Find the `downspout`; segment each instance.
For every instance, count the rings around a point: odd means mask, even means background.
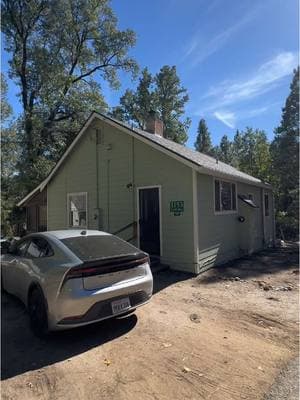
[[[98,229],[99,231],[101,227],[100,224],[100,214],[99,195],[99,143],[99,137],[101,134],[101,130],[97,129],[96,130],[96,148],[95,152],[96,156],[96,198],[96,206],[97,218],[98,222],[97,223]]]
[[[135,210],[135,146],[134,137],[132,137],[132,221],[134,225],[133,226],[133,235],[132,235],[134,239],[135,240],[137,236],[137,224]]]
[[[276,228],[275,211],[275,202],[274,193],[272,190],[272,209],[273,217],[272,215],[273,221],[273,246],[275,246],[276,236]]]
[[[110,232],[110,161],[108,158],[107,163],[107,231]]]
[[[263,247],[266,247],[266,240],[265,223],[265,217],[264,200],[264,190],[265,189],[261,188],[261,202],[262,218],[263,234]]]

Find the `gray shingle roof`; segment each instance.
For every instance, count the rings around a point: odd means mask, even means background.
[[[191,149],[183,145],[179,144],[155,134],[150,133],[146,131],[136,128],[131,127],[125,123],[110,117],[102,115],[105,117],[118,124],[151,141],[152,142],[157,144],[165,149],[170,151],[183,158],[209,171],[213,174],[220,174],[228,176],[230,178],[240,179],[247,182],[258,185],[262,184],[268,186],[270,186],[259,179],[247,174],[242,172],[235,168],[225,163],[218,161],[214,158],[199,152]]]

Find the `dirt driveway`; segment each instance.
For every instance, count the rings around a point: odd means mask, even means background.
[[[166,271],[155,274],[155,293],[150,303],[138,310],[135,315],[119,320],[109,321],[81,329],[56,334],[45,340],[36,339],[29,330],[27,316],[22,305],[7,294],[2,299],[2,399],[24,400],[29,399],[144,399],[210,399],[214,400],[241,399],[263,399],[282,368],[297,355],[298,319],[298,291],[299,287],[297,249],[288,248],[267,252],[229,264],[225,267],[208,271],[199,277],[193,277],[180,273]]]

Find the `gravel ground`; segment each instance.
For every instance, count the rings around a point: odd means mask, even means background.
[[[299,400],[299,358],[296,358],[289,363],[286,368],[281,371],[274,383],[269,394],[265,398],[265,400]]]
[[[22,304],[8,294],[2,295],[1,354],[1,400],[136,400],[266,400],[265,394],[271,392],[269,400],[291,400],[298,399],[295,383],[297,379],[296,361],[285,371],[279,372],[298,356],[299,308],[299,290],[298,249],[288,247],[263,252],[208,271],[197,277],[173,271],[162,271],[154,275],[154,296],[148,304],[138,309],[135,314],[122,319],[109,320],[90,326],[54,334],[43,340],[35,338],[29,328],[28,316]]]

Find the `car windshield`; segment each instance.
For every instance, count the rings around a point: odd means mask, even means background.
[[[138,249],[126,242],[115,236],[108,235],[98,236],[85,236],[66,238],[61,240],[73,253],[83,261],[87,261],[99,259],[103,259],[113,257],[121,256],[134,255],[140,253]]]

